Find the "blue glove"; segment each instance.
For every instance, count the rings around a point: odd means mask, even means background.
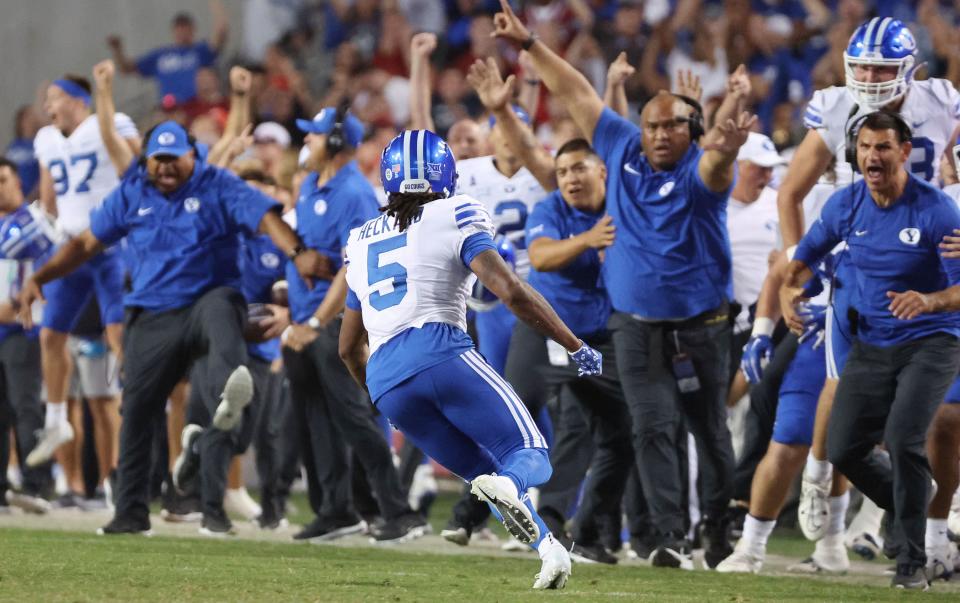
[[[816,338],[813,348],[815,349],[822,345],[824,339],[826,315],[827,308],[824,306],[816,306],[803,303],[798,306],[797,311],[798,316],[803,320],[803,332],[798,340],[801,343],[812,337]]]
[[[745,376],[748,383],[755,384],[761,380],[763,370],[772,359],[774,346],[771,337],[767,335],[755,335],[750,337],[747,343],[744,347],[740,367]]]
[[[598,376],[602,374],[602,354],[585,343],[583,343],[577,351],[569,354],[571,358],[578,366],[578,376]]]

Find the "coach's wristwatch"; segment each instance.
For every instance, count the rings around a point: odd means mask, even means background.
[[[293,260],[302,253],[306,251],[306,247],[301,244],[297,244],[297,245],[290,250],[291,251],[286,252],[288,259]]]
[[[306,324],[313,330],[318,331],[323,327],[319,319],[315,316],[311,316],[308,320]]]

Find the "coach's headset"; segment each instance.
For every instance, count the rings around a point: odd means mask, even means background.
[[[142,139],[144,143],[140,154],[137,161],[139,167],[145,167],[147,160],[146,152],[147,144],[155,129],[165,122],[161,122],[150,128],[144,135]],[[187,141],[193,150],[196,159],[201,159],[201,154],[197,146],[196,138],[187,131]]]
[[[350,100],[345,98],[337,107],[334,119],[334,123],[330,131],[327,135],[325,147],[327,157],[331,157],[344,150],[347,146],[345,131],[345,123],[350,107]]]
[[[671,95],[690,107],[692,111],[687,117],[677,118],[688,123],[691,142],[696,142],[705,134],[705,130],[702,105],[694,99],[685,95],[674,93],[670,93]],[[644,106],[641,106],[639,112],[642,112]]]
[[[873,112],[857,117],[848,128],[846,134],[845,160],[850,164],[854,173],[860,173],[859,166],[857,160],[856,138],[863,123]],[[897,133],[900,140],[908,141],[912,139],[912,130],[906,121],[899,113],[887,110],[881,110],[877,112],[883,113],[892,118],[895,123]],[[859,110],[859,105],[855,104],[848,115],[848,122]]]

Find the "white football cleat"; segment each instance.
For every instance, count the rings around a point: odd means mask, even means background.
[[[932,582],[935,580],[941,579],[946,581],[950,579],[954,573],[957,562],[957,552],[954,543],[947,542],[946,544],[926,548],[927,563],[926,568],[926,573],[928,581]]]
[[[765,551],[757,547],[751,547],[743,537],[737,543],[732,554],[722,561],[715,567],[715,571],[722,573],[751,573],[756,574],[760,572],[765,558]]]
[[[53,426],[42,430],[37,443],[26,459],[27,466],[32,467],[36,467],[50,460],[55,452],[61,445],[74,439],[74,433],[73,429],[69,423],[64,421]]]
[[[230,431],[240,422],[244,408],[249,404],[253,397],[254,389],[252,377],[246,366],[240,365],[230,375],[224,387],[220,403],[217,408],[212,422],[214,427],[223,431]]]
[[[38,496],[35,496],[11,490],[7,490],[6,495],[6,501],[10,506],[19,508],[28,513],[37,514],[45,514],[51,510],[52,506],[50,502]]]
[[[960,489],[954,492],[951,504],[948,520],[948,529],[955,535],[960,536]]]
[[[788,566],[787,571],[797,573],[816,574],[820,573],[833,574],[844,574],[849,570],[850,564],[846,549],[841,538],[835,537],[833,542],[827,542],[828,538],[818,541],[814,553],[808,558],[798,563]]]
[[[516,486],[510,478],[489,474],[491,475],[480,475],[471,482],[471,492],[481,500],[494,506],[502,517],[503,525],[511,535],[524,544],[529,544],[537,541],[540,537],[539,528],[535,522],[531,512],[520,499]]]
[[[830,521],[829,495],[832,481],[830,477],[822,482],[810,481],[805,474],[802,481],[798,510],[798,522],[802,532],[807,539],[816,542],[824,537]]]
[[[877,534],[873,534],[865,532],[853,533],[848,532],[845,538],[845,546],[864,559],[869,561],[879,557],[883,549],[883,539]]]
[[[223,506],[225,511],[242,517],[250,521],[254,520],[262,514],[262,508],[249,494],[245,487],[233,489],[228,488],[225,492],[223,502]]]
[[[542,564],[540,572],[536,575],[533,588],[538,590],[551,589],[563,589],[571,574],[571,559],[565,548],[557,541],[549,536],[551,543],[542,558]]]

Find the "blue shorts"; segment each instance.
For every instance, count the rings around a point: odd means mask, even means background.
[[[960,404],[960,376],[958,376],[952,384],[945,397],[945,402],[949,404]]]
[[[489,311],[476,313],[475,324],[477,332],[477,346],[479,351],[499,375],[504,374],[512,333],[517,319],[503,303],[499,303]]]
[[[784,375],[780,389],[772,440],[781,444],[811,446],[818,399],[826,377],[825,346],[814,347],[817,337],[808,337],[799,345],[796,354]]]
[[[460,477],[469,481],[479,475],[500,471],[505,459],[518,450],[526,448],[546,449],[546,442],[526,408],[508,383],[498,375],[476,350],[469,351],[424,370],[389,390],[377,399],[377,408],[423,452]]]
[[[838,380],[852,345],[853,339],[848,313],[849,306],[843,300],[835,299],[827,309],[825,333],[825,357],[827,378]]]
[[[69,333],[92,296],[96,295],[103,326],[122,323],[124,315],[123,296],[125,271],[121,255],[116,248],[111,248],[96,256],[70,274],[43,286],[43,294],[46,299],[41,326],[58,332]]]

